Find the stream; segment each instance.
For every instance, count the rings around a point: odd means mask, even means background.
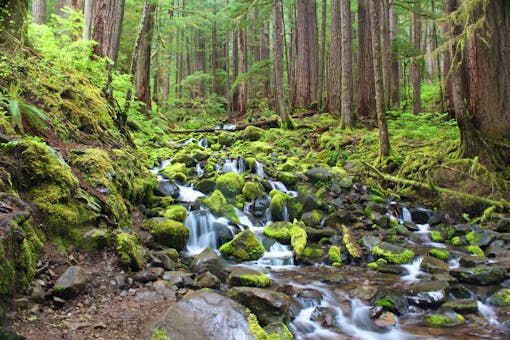
[[[412,261],[401,265],[389,266],[387,270],[372,271],[364,264],[353,261],[334,267],[324,263],[296,264],[292,246],[281,244],[263,235],[263,229],[274,221],[268,206],[263,216],[255,217],[249,203],[242,210],[235,208],[241,224],[230,222],[226,217],[213,215],[205,205],[193,203],[207,196],[190,185],[179,185],[179,199],[189,209],[185,224],[190,230],[190,238],[185,252],[189,255],[197,255],[207,248],[218,250],[223,243],[232,239],[236,234],[245,229],[250,229],[265,246],[265,254],[256,261],[238,263],[226,258],[225,263],[231,266],[243,266],[263,272],[272,280],[272,289],[291,291],[294,298],[293,318],[288,327],[297,339],[393,339],[477,339],[482,338],[507,339],[510,310],[506,307],[498,307],[487,303],[487,296],[496,290],[495,286],[474,287],[470,285],[460,286],[452,285],[444,297],[442,291],[422,293],[427,295],[424,299],[440,300],[468,298],[476,302],[477,311],[466,316],[469,322],[453,327],[432,327],[424,319],[432,313],[445,313],[440,304],[423,305],[417,301],[424,296],[408,296],[409,304],[403,296],[410,285],[430,280],[446,278],[449,270],[459,269],[459,259],[465,255],[450,245],[431,240],[431,225],[422,221],[423,214],[433,215],[434,211],[423,208],[416,209],[410,204],[387,202],[388,211],[398,205],[398,216],[389,212],[385,215],[401,225],[413,226],[404,240],[405,247],[414,251],[416,255]],[[446,249],[451,253],[446,272],[441,274],[422,271],[421,264],[431,249]],[[257,161],[250,175],[267,182],[271,187],[293,197],[299,196],[298,192],[290,190],[281,182],[268,178],[261,163]],[[376,297],[394,294],[403,297],[404,305],[390,313],[386,313],[372,304]],[[232,172],[241,174],[247,171],[243,158],[227,158],[218,162],[215,169],[218,174]],[[172,162],[164,160],[160,166],[152,170],[155,174]],[[281,220],[289,222],[289,215],[285,204]],[[196,176],[204,175],[202,167],[197,163]],[[199,145],[207,148],[207,140],[200,140]],[[467,286],[468,294],[459,293]],[[158,175],[160,182],[166,179]],[[271,200],[269,195],[264,199]]]

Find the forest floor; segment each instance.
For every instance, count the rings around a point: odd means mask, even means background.
[[[78,265],[85,269],[87,276],[87,284],[85,290],[78,296],[63,303],[50,299],[40,303],[33,303],[26,297],[21,297],[14,301],[13,310],[9,315],[11,328],[28,340],[83,339],[139,339],[143,338],[152,317],[160,314],[176,301],[175,296],[171,296],[168,289],[165,295],[156,293],[152,286],[136,283],[128,290],[121,290],[115,283],[115,276],[124,274],[115,254],[107,250],[90,254],[73,253],[67,255],[52,245],[47,245],[38,267],[45,273],[38,276],[41,280],[43,276],[47,280],[55,279],[71,265]]]

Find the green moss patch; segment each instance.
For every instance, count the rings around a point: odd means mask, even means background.
[[[241,283],[243,286],[256,287],[263,288],[268,287],[271,285],[271,281],[269,277],[262,273],[258,274],[260,275],[243,275],[240,277]]]
[[[293,224],[289,222],[276,222],[266,226],[263,230],[263,234],[269,237],[274,239],[283,244],[290,244],[291,241],[290,228]]]
[[[145,262],[144,255],[144,251],[142,247],[139,243],[136,235],[122,232],[117,235],[116,240],[116,251],[119,256],[121,261],[131,269],[136,271],[142,269]]]
[[[239,194],[241,194],[245,183],[243,177],[238,174],[232,172],[228,173],[218,176],[216,181],[217,189],[222,192],[223,195],[228,198],[232,198]]]
[[[222,245],[219,249],[222,255],[229,256],[233,256],[238,259],[244,261],[253,261],[259,259],[264,254],[265,250],[263,244],[258,240],[253,232],[249,230],[245,230],[238,234],[233,240],[226,243]]]
[[[180,222],[163,218],[153,218],[145,223],[144,228],[149,231],[154,238],[155,241],[162,245],[179,250],[184,249],[188,241],[189,237],[189,229]]]
[[[373,248],[372,255],[376,258],[383,258],[390,263],[395,264],[401,264],[409,262],[413,259],[415,255],[413,251],[409,249],[402,248],[385,242],[382,242]]]
[[[227,218],[231,221],[236,223],[240,223],[240,221],[234,206],[228,203],[225,197],[220,190],[215,190],[210,196],[203,201],[206,206],[210,209],[212,213],[219,216],[223,216]]]
[[[167,207],[163,214],[163,217],[169,219],[177,221],[184,223],[187,217],[187,210],[184,206],[178,205],[173,205],[168,207]]]

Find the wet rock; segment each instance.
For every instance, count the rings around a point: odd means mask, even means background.
[[[506,272],[506,268],[500,267],[494,265],[490,266],[484,266],[478,266],[474,268],[467,268],[463,267],[451,270],[450,269],[450,274],[461,282],[474,284],[477,285],[486,285],[497,284],[503,281],[507,278]]]
[[[404,275],[408,274],[408,271],[403,267],[399,265],[394,265],[382,263],[380,263],[379,265],[378,263],[377,271],[383,273],[393,274],[398,275]]]
[[[498,221],[497,230],[497,232],[504,233],[510,233],[510,218],[504,218]]]
[[[268,325],[267,325],[264,329],[268,335],[268,339],[288,340],[292,340],[295,338],[285,324],[281,323],[273,323]]]
[[[180,189],[179,188],[175,182],[171,180],[162,180],[164,181],[160,181],[158,187],[154,190],[154,194],[157,196],[169,196],[174,198],[178,198],[180,193]]]
[[[384,310],[389,311],[399,316],[406,315],[409,311],[409,304],[407,298],[402,294],[384,294],[386,295],[381,295],[373,302],[374,306],[378,306],[383,308]]]
[[[314,211],[307,212],[302,215],[301,219],[305,224],[308,227],[316,227],[320,225],[323,217],[323,213],[319,210],[312,210]]]
[[[449,285],[447,281],[431,281],[427,280],[411,284],[406,290],[408,301],[412,304],[421,307],[436,307],[445,302],[448,296],[449,289]]]
[[[384,313],[374,321],[377,326],[383,328],[387,328],[395,326],[397,322],[394,314],[390,312],[384,312]]]
[[[252,340],[254,338],[250,331],[250,326],[248,320],[248,314],[245,307],[229,298],[220,295],[216,293],[204,290],[188,293],[182,300],[168,308],[166,312],[159,316],[151,327],[149,332],[145,337],[152,338],[153,332],[157,331],[168,337],[170,334],[172,340],[206,339],[229,339]]]
[[[302,308],[309,308],[315,306],[320,305],[323,299],[323,296],[321,292],[315,289],[299,289],[296,293],[294,297],[295,299],[299,304]]]
[[[372,255],[376,258],[383,258],[390,263],[397,264],[402,264],[411,261],[414,257],[414,253],[412,250],[393,244],[386,242],[380,242],[372,251]]]
[[[426,316],[425,319],[428,324],[433,327],[453,327],[461,325],[465,323],[465,319],[463,316],[452,311],[446,311],[445,313],[439,314],[431,314]]]
[[[138,281],[143,283],[155,281],[164,274],[164,269],[160,267],[154,267],[152,268],[148,268],[148,269],[137,272],[133,277],[135,281]]]
[[[82,249],[89,250],[97,250],[105,248],[108,244],[107,230],[99,229],[95,228],[84,233],[80,245]]]
[[[477,300],[471,299],[456,299],[454,300],[450,300],[446,302],[442,305],[442,307],[453,310],[454,311],[461,314],[473,314],[478,312],[478,304]]]
[[[156,265],[159,265],[163,267],[166,271],[176,270],[178,266],[178,263],[165,251],[159,251],[152,254],[155,260],[154,261]]]
[[[168,287],[167,282],[163,280],[157,280],[157,281],[153,283],[153,288],[156,293],[162,296],[169,298],[175,298],[176,295],[174,291]]]
[[[312,183],[323,182],[327,182],[331,180],[332,176],[332,172],[328,169],[323,168],[319,167],[315,167],[317,168],[312,168],[306,171],[305,174],[310,180]]]
[[[450,294],[457,299],[470,299],[474,297],[474,293],[463,285],[461,284],[454,284],[450,286]]]
[[[193,274],[191,273],[180,271],[166,271],[163,276],[163,280],[164,280],[168,281],[168,285],[171,286],[175,286],[179,288],[188,287],[188,286],[192,286],[194,285],[194,281],[192,278]]]
[[[432,225],[430,226],[436,225],[441,223],[441,216],[432,210],[420,208],[416,208],[411,211],[411,213],[412,221],[417,224],[427,224]]]
[[[212,227],[216,236],[216,244],[222,244],[232,240],[234,237],[234,235],[231,229],[226,225],[222,223],[215,221],[212,225]]]
[[[119,289],[124,290],[129,289],[131,285],[128,277],[126,274],[117,274],[114,279],[115,284],[117,285]]]
[[[424,271],[425,272],[433,274],[443,273],[447,273],[449,269],[449,267],[447,263],[439,259],[429,256],[424,256],[420,264],[420,269]]]
[[[510,288],[504,288],[499,290],[491,296],[489,297],[488,301],[491,305],[502,306],[510,306]]]
[[[205,272],[196,276],[195,281],[196,285],[200,288],[212,288],[216,289],[220,287],[220,281],[217,276],[209,272]]]
[[[493,241],[485,250],[485,253],[488,257],[493,258],[506,258],[510,257],[510,246],[509,246],[502,240],[495,240],[497,241]]]
[[[267,210],[270,206],[271,201],[269,197],[267,196],[260,196],[262,197],[258,197],[250,207],[250,212],[253,216],[257,218],[261,218],[265,216]]]
[[[250,268],[242,267],[232,267],[229,277],[229,281],[232,286],[241,286],[258,287],[262,288],[267,287],[271,285],[271,280],[263,273],[259,271]]]
[[[382,228],[384,228],[388,227],[390,219],[389,216],[381,214],[377,212],[373,212],[371,215],[371,222]]]
[[[333,227],[340,224],[347,224],[351,223],[354,219],[354,218],[351,211],[350,210],[339,208],[341,209],[337,209],[332,213],[326,217],[325,222],[325,226],[332,227]]]
[[[323,229],[313,228],[307,227],[306,230],[307,236],[309,241],[314,242],[318,242],[323,239],[326,238],[326,239],[334,236],[338,233],[336,231],[330,228],[321,228]]]
[[[210,248],[206,248],[204,251],[195,257],[189,268],[193,273],[200,274],[208,271],[213,274],[217,277],[223,282],[226,280],[227,276],[223,262],[223,260],[218,256],[214,250]]]
[[[356,298],[365,301],[369,301],[373,299],[376,295],[378,293],[378,289],[376,287],[372,286],[359,286],[355,288],[351,291],[352,298]]]
[[[320,208],[319,200],[316,195],[312,194],[303,194],[296,197],[290,198],[287,202],[287,206],[289,215],[289,219],[292,221],[295,218],[301,218],[302,214],[308,212],[315,210]]]
[[[329,328],[333,328],[337,326],[336,318],[338,315],[338,311],[332,307],[327,307],[319,306],[315,308],[310,317],[310,320],[317,322],[323,326]]]
[[[34,282],[32,286],[32,290],[30,294],[31,301],[42,302],[46,299],[46,291],[39,283],[35,282]],[[0,338],[1,340],[1,336]]]
[[[233,240],[226,243],[221,246],[219,250],[225,256],[232,256],[240,260],[245,261],[252,261],[257,259],[263,256],[265,249],[262,243],[257,239],[255,235],[252,231],[247,229],[238,234]]]
[[[488,245],[492,242],[495,235],[486,231],[478,227],[476,228],[465,235],[466,239],[469,243],[471,245],[476,245],[482,247],[484,247]]]
[[[195,185],[195,189],[207,195],[211,193],[215,190],[216,186],[216,181],[212,178],[204,178],[206,179],[199,180]]]
[[[67,299],[71,298],[79,294],[86,284],[87,278],[85,271],[82,267],[76,266],[72,266],[67,269],[57,280],[53,288],[53,293],[55,296]]]
[[[362,236],[360,240],[360,244],[369,251],[372,252],[372,251],[378,244],[382,242],[383,241],[379,238],[375,236],[368,234],[366,234]]]
[[[459,264],[463,267],[471,268],[475,267],[480,266],[487,263],[489,259],[488,258],[484,256],[480,256],[466,255],[467,256],[462,256],[459,260]]]
[[[250,309],[257,317],[259,322],[263,326],[276,322],[281,322],[285,323],[289,322],[291,317],[290,310],[291,299],[286,294],[265,290],[260,288],[236,287],[229,290],[228,295]]]

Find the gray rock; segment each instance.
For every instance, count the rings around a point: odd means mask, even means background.
[[[170,286],[174,285],[179,288],[182,288],[186,286],[191,282],[193,282],[192,278],[193,274],[191,273],[180,271],[166,271],[163,276],[163,280],[166,280]]]
[[[151,326],[146,338],[151,338],[152,334],[150,332],[157,330],[163,332],[173,340],[206,339],[225,339],[253,340],[254,338],[250,331],[250,327],[248,321],[248,314],[245,307],[230,299],[209,291],[202,290],[188,293],[182,300],[168,308],[166,312],[160,316],[156,318],[155,323]]]
[[[249,275],[253,277],[256,277],[265,275],[265,274],[259,271],[250,268],[244,267],[232,267],[231,269],[230,267],[229,283],[233,286],[251,286],[247,284],[245,280],[242,280],[242,277],[245,276]]]
[[[208,271],[213,274],[217,277],[224,282],[227,277],[222,259],[218,256],[214,250],[210,248],[206,248],[204,251],[195,257],[189,268],[193,273],[200,274]]]
[[[449,285],[447,281],[431,281],[427,280],[418,282],[411,285],[406,289],[407,296],[409,303],[421,307],[436,307],[445,302],[448,296],[449,290]]]
[[[323,217],[323,215],[322,211],[318,210],[312,210],[314,211],[307,212],[302,214],[301,220],[305,223],[306,226],[311,227],[315,227],[319,226]]]
[[[500,267],[494,265],[490,266],[484,266],[486,265],[473,268],[465,268],[463,267],[451,270],[450,274],[461,282],[465,283],[469,283],[477,285],[486,285],[497,284],[503,281],[507,278],[506,272],[507,272],[506,268]]]
[[[433,274],[443,273],[447,273],[449,269],[449,267],[447,263],[439,259],[429,256],[425,256],[422,260],[420,264],[420,268],[425,272]]]
[[[306,230],[308,241],[315,242],[317,242],[324,238],[329,238],[334,236],[338,234],[337,233],[336,231],[330,228],[321,228],[323,229],[313,228],[307,227]]]
[[[271,199],[267,196],[260,196],[262,197],[258,197],[250,207],[250,211],[254,217],[260,218],[265,216],[266,212],[270,205]]]
[[[319,323],[323,326],[329,328],[333,328],[338,326],[337,324],[336,317],[338,316],[338,312],[334,307],[329,307],[317,306],[313,311],[310,317],[310,320],[315,321]]]
[[[453,310],[454,311],[461,314],[473,314],[478,312],[478,304],[477,300],[471,299],[456,299],[452,300],[449,300],[442,305],[442,307]]]
[[[506,242],[502,240],[496,240],[491,243],[485,250],[485,254],[489,257],[494,258],[506,258],[510,257],[510,246],[504,243]]]
[[[381,214],[377,212],[373,212],[372,214],[372,218],[371,219],[373,223],[382,228],[386,228],[389,224],[389,217],[386,215]]]
[[[364,234],[360,240],[361,245],[364,247],[370,252],[380,243],[383,241],[379,238],[375,236],[368,234]]]
[[[243,287],[234,287],[228,291],[228,295],[250,309],[257,317],[259,322],[263,327],[274,322],[280,322],[287,323],[291,320],[290,309],[291,299],[285,294],[259,288]]]
[[[220,283],[221,283],[217,276],[209,272],[205,272],[196,276],[195,280],[196,284],[199,288],[212,288],[216,289],[220,287]]]
[[[312,168],[306,171],[305,174],[310,180],[312,183],[323,182],[327,182],[331,180],[332,176],[332,172],[328,169],[323,168],[319,167],[315,167],[317,168]]]
[[[180,190],[178,186],[173,181],[169,180],[162,180],[164,181],[160,181],[158,187],[154,190],[154,194],[158,196],[170,196],[174,198],[178,198],[180,193]]]
[[[459,261],[460,266],[465,267],[472,268],[478,266],[480,266],[487,263],[489,259],[487,257],[483,256],[465,255],[460,258]]]
[[[86,284],[87,279],[85,271],[82,267],[76,266],[72,266],[67,269],[57,280],[53,288],[53,293],[55,296],[67,299],[71,298],[79,294]]]
[[[133,277],[135,281],[138,281],[143,283],[155,281],[164,274],[164,269],[160,267],[155,267],[153,268],[148,268],[148,269],[137,272]]]
[[[302,214],[308,212],[315,210],[320,208],[320,201],[315,194],[303,194],[296,197],[290,198],[287,202],[287,206],[289,214],[289,218],[291,221],[295,218],[301,218]]]
[[[495,229],[499,232],[504,233],[510,233],[510,218],[505,218],[498,221],[497,229]]]

